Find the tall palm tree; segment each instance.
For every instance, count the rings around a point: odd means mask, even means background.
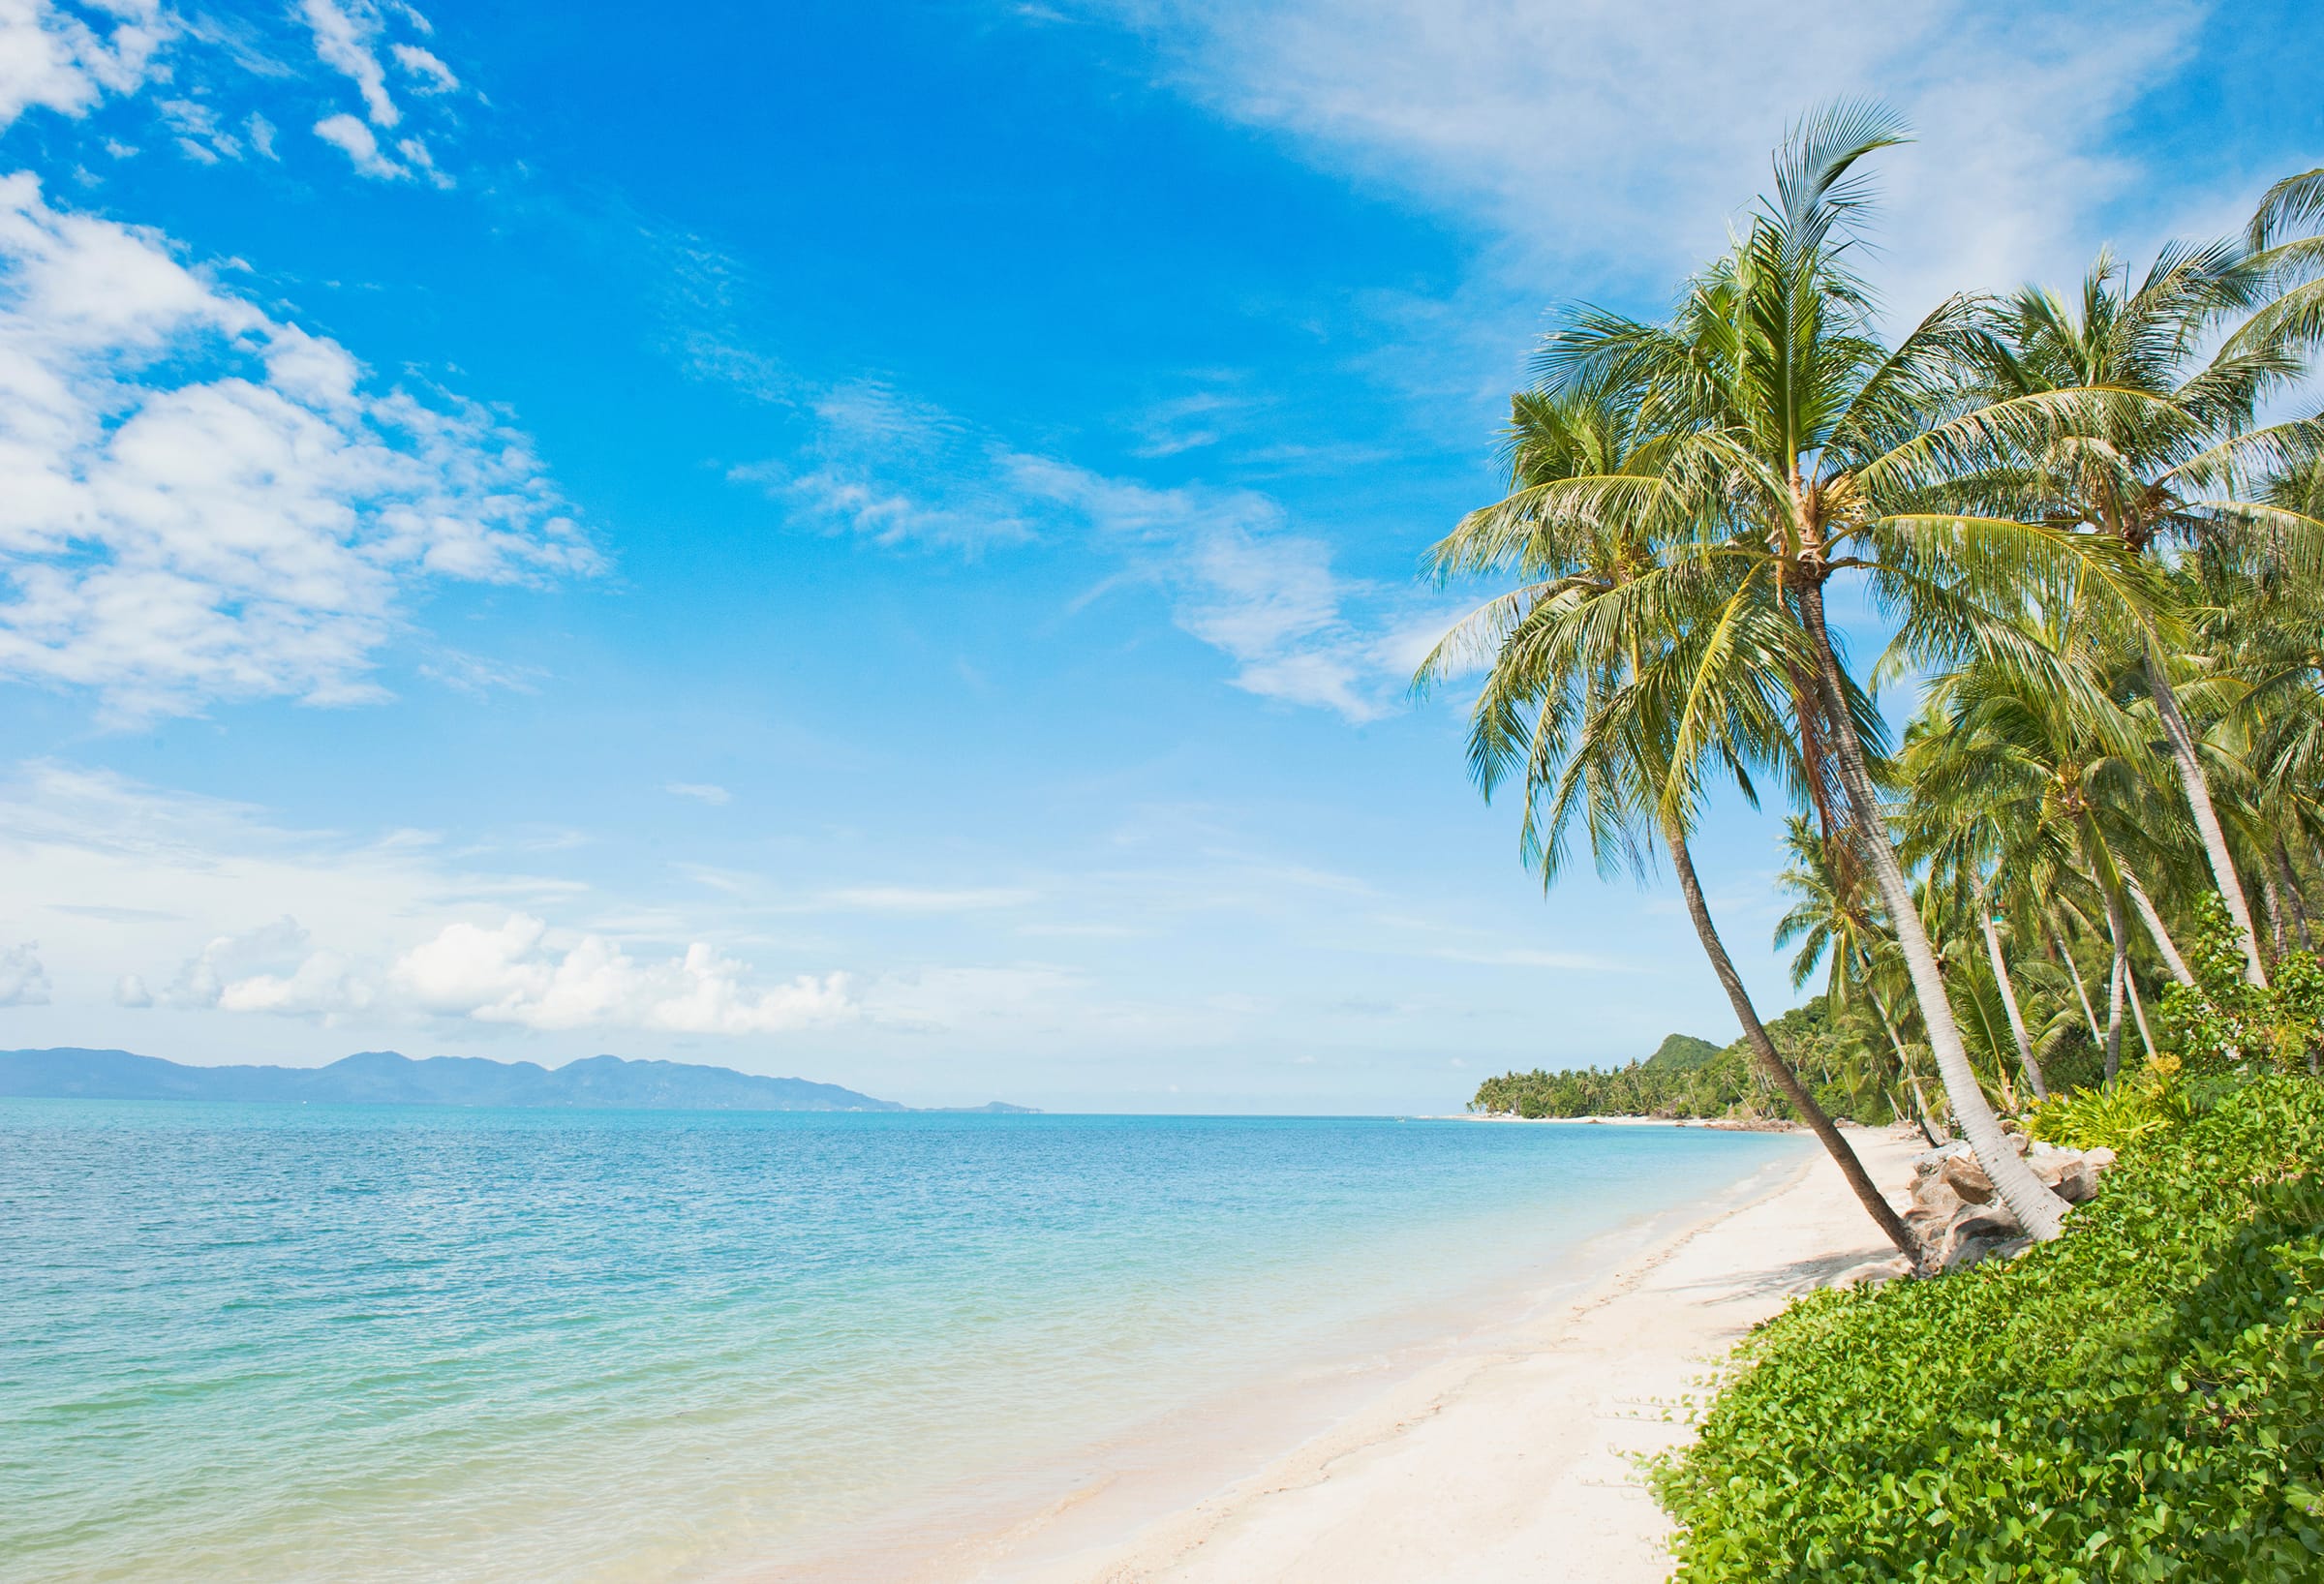
[[[1998,411],[2037,402],[2054,424],[2008,464],[2011,486],[2061,525],[2112,539],[2136,555],[2247,535],[2256,524],[2323,526],[2291,507],[2265,500],[2258,487],[2276,468],[2314,454],[2322,435],[2308,419],[2261,426],[2255,416],[2263,400],[2306,372],[2297,317],[2267,311],[2272,269],[2238,243],[2166,246],[2136,285],[2110,253],[2101,252],[2072,304],[2048,289],[2028,287],[2006,301],[1985,351],[1987,388]],[[2150,621],[2138,628],[2147,685],[2213,878],[2240,933],[2248,978],[2257,986],[2268,982],[2258,934],[2204,760],[2199,735],[2182,706],[2170,630]],[[2206,357],[2204,337],[2229,319],[2258,307],[2262,313]]]
[[[1673,438],[1658,474],[1664,517],[1693,527],[1694,541],[1667,557],[1674,574],[1727,564],[1728,581],[1759,579],[1766,606],[1802,633],[1793,702],[1811,788],[1828,786],[1893,927],[1940,1075],[1958,1121],[2006,1204],[2034,1236],[2055,1236],[2066,1205],[2023,1165],[1979,1087],[1886,821],[1861,718],[1826,609],[1826,585],[1845,576],[1900,618],[1898,651],[1925,664],[1944,664],[1975,652],[1996,663],[2041,670],[2047,658],[2010,624],[2012,613],[2080,574],[2090,596],[2139,604],[2145,581],[2119,548],[1980,505],[2000,457],[2038,444],[2057,425],[2040,402],[1972,409],[1964,377],[1979,337],[1979,307],[1965,297],[1947,300],[1891,348],[1881,339],[1871,293],[1851,270],[1854,222],[1870,197],[1855,167],[1869,154],[1903,140],[1902,125],[1877,107],[1840,104],[1798,126],[1777,156],[1777,192],[1724,258],[1695,278],[1671,321],[1657,324],[1586,309],[1544,347],[1549,389],[1602,381],[1640,389],[1647,423]]]
[[[1470,514],[1432,553],[1444,575],[1516,574],[1519,585],[1475,610],[1441,642],[1415,679],[1423,689],[1480,658],[1489,667],[1472,716],[1468,753],[1473,774],[1488,796],[1513,772],[1524,780],[1524,852],[1550,884],[1566,862],[1568,823],[1578,810],[1601,871],[1627,867],[1643,874],[1657,846],[1677,879],[1691,922],[1760,1069],[1818,1138],[1882,1234],[1918,1264],[1924,1252],[1832,1120],[1772,1040],[1730,959],[1707,905],[1689,845],[1695,799],[1670,788],[1693,785],[1706,758],[1743,777],[1746,760],[1782,761],[1787,738],[1772,710],[1734,703],[1721,731],[1698,730],[1682,749],[1670,716],[1623,705],[1705,627],[1662,608],[1629,609],[1624,597],[1657,563],[1651,513],[1634,510],[1639,491],[1604,487],[1603,479],[1650,478],[1667,445],[1638,424],[1635,392],[1612,385],[1515,397],[1508,442],[1513,490],[1503,501]],[[1748,609],[1730,612],[1725,630],[1740,636],[1752,625]]]

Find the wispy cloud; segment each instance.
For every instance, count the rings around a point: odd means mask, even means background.
[[[731,800],[731,794],[727,788],[712,783],[671,782],[665,784],[663,790],[671,795],[699,802],[716,807],[727,805]]]
[[[1162,590],[1179,628],[1234,660],[1233,685],[1256,695],[1330,710],[1361,723],[1391,713],[1407,677],[1415,596],[1407,588],[1386,589],[1338,572],[1329,544],[1294,529],[1279,503],[1257,491],[1198,485],[1157,486],[1086,469],[1059,458],[1015,448],[1000,437],[881,383],[863,382],[838,388],[814,403],[814,435],[794,455],[731,469],[730,479],[763,489],[806,525],[854,533],[887,546],[918,545],[979,554],[1044,536],[1086,545],[1119,568],[1108,587],[1127,584]]]
[[[1770,0],[1679,0],[1655,6],[1513,4],[1498,0],[1285,0],[1251,6],[1216,0],[1096,0],[1080,8],[1141,31],[1158,46],[1163,78],[1232,119],[1280,131],[1317,162],[1422,198],[1482,224],[1530,259],[1677,270],[1718,242],[1717,218],[1763,185],[1765,155],[1790,115],[1837,94],[1882,94],[1913,119],[1922,141],[1888,164],[1898,202],[1892,256],[1909,275],[1963,284],[2008,284],[2068,244],[2078,259],[2086,217],[2139,174],[2104,151],[2117,117],[2176,69],[2208,6],[2193,0],[1996,9],[1954,0],[1914,8],[1810,8]]]

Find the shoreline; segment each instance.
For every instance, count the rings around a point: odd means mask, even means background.
[[[1211,1494],[1134,1529],[1061,1546],[1075,1502],[1064,1503],[953,1577],[981,1584],[1429,1584],[1436,1580],[1646,1584],[1667,1577],[1669,1523],[1636,1473],[1635,1458],[1679,1445],[1732,1344],[1789,1300],[1852,1266],[1892,1253],[1820,1151],[1767,1188],[1722,1203],[1654,1239],[1541,1314],[1476,1335],[1460,1350],[1403,1376],[1330,1425],[1258,1467],[1219,1470]],[[1910,1160],[1926,1146],[1907,1130],[1862,1129],[1855,1142],[1875,1178],[1898,1201],[1911,1182]],[[1678,1125],[1636,1117],[1629,1125]]]

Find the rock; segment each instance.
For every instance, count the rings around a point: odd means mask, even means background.
[[[1882,1260],[1867,1262],[1851,1267],[1829,1279],[1824,1285],[1835,1288],[1848,1288],[1878,1285],[1912,1274],[1912,1263],[1904,1256],[1898,1255]]]
[[[2024,1237],[2023,1229],[2004,1206],[1997,1205],[1969,1207],[1946,1227],[1942,1241],[1937,1245],[1937,1263],[1947,1273],[1974,1265],[1995,1253],[2001,1246]]]
[[[1964,1141],[1955,1141],[1917,1155],[1911,1159],[1917,1178],[1926,1178],[1939,1172],[1945,1161],[1970,1150],[1970,1146]]]
[[[2095,1171],[2101,1173],[2116,1163],[2117,1152],[2109,1146],[2095,1146],[2080,1152],[2085,1163]]]
[[[1941,1170],[1942,1178],[1965,1201],[1980,1204],[1993,1201],[1996,1186],[1972,1153],[1965,1152],[1945,1160]]]

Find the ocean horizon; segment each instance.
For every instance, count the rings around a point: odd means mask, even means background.
[[[1132,1472],[1160,1493],[1174,1477],[1215,1479],[1221,1441],[1304,1423],[1432,1343],[1579,1281],[1602,1252],[1803,1153],[1795,1138],[1686,1129],[1477,1126],[1451,1119],[504,1111],[188,1102],[0,1101],[0,1575],[12,1580],[875,1577]]]

